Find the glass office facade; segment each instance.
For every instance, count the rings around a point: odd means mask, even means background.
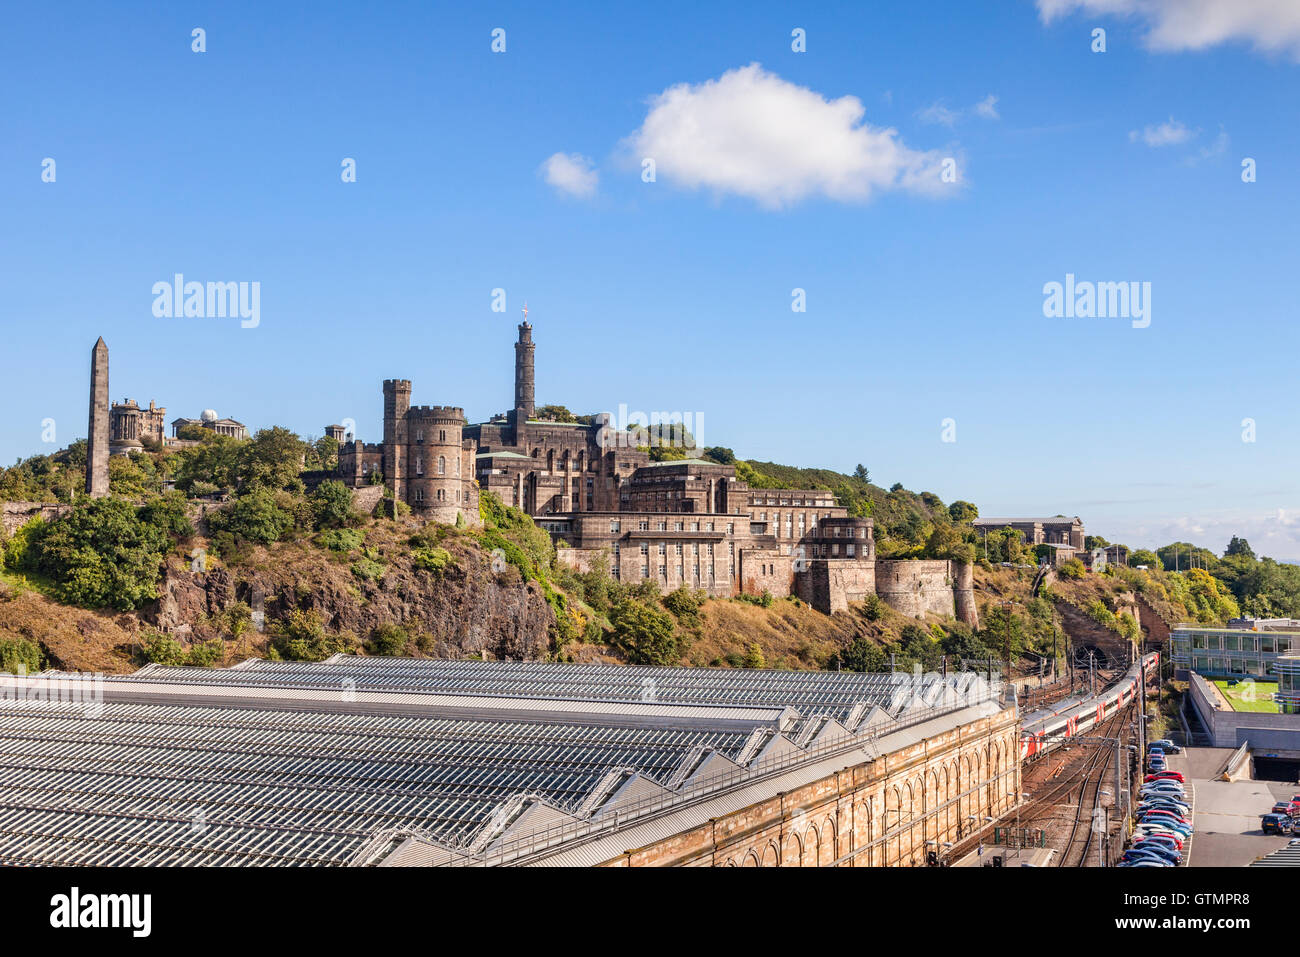
[[[1175,668],[1192,670],[1207,677],[1246,677],[1273,679],[1277,677],[1277,662],[1279,657],[1300,653],[1300,631],[1262,631],[1188,625],[1177,625],[1170,630],[1170,658]]]
[[[1300,714],[1300,655],[1284,655],[1278,657],[1274,663],[1279,685],[1275,698],[1282,712],[1288,714]]]

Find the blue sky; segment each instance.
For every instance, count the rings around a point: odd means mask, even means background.
[[[58,447],[85,434],[88,351],[101,333],[112,351],[111,395],[166,404],[170,418],[212,407],[255,428],[281,423],[307,435],[349,417],[367,441],[378,438],[383,377],[412,378],[417,404],[458,404],[477,422],[511,403],[514,330],[526,299],[536,329],[538,398],[584,412],[629,409],[703,412],[703,439],[751,458],[847,470],[862,461],[876,481],[976,501],[984,514],[1079,513],[1090,530],[1138,546],[1189,538],[1220,550],[1236,531],[1276,558],[1300,558],[1300,425],[1295,418],[1297,209],[1300,196],[1300,15],[1257,13],[1258,0],[1203,0],[1204,17],[1190,24],[1168,0],[1045,0],[1034,2],[791,5],[661,3],[610,10],[595,4],[59,4],[10,8],[0,35],[1,375],[6,403],[0,462],[42,452],[42,419],[56,420]],[[189,280],[260,282],[260,321],[154,317],[152,285],[180,272]],[[1151,283],[1151,321],[1045,318],[1043,286],[1070,273],[1082,280]],[[643,183],[640,159],[656,152],[657,179]],[[935,171],[951,156],[959,181],[942,185]],[[357,182],[340,181],[343,158],[356,159]],[[1244,157],[1257,161],[1257,182],[1241,182]],[[1106,29],[1106,53],[1091,51],[1093,28]],[[206,30],[206,53],[191,51],[193,28]],[[794,288],[806,290],[807,312],[791,311]],[[806,52],[791,50],[793,29],[806,30]],[[946,418],[956,420],[956,442],[940,441]],[[490,50],[496,27],[505,29],[505,53]],[[42,182],[44,158],[55,159],[56,181]],[[1256,442],[1241,441],[1245,418],[1255,420]],[[505,289],[507,309],[493,312],[493,289]]]

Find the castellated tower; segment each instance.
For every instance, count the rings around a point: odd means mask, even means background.
[[[384,380],[384,418],[381,468],[385,483],[395,499],[409,505],[416,514],[435,521],[454,524],[459,516],[467,526],[481,523],[475,474],[476,443],[463,437],[466,420],[462,408],[445,406],[410,406],[411,382],[407,380]]]
[[[109,491],[108,463],[109,457],[109,412],[108,349],[101,336],[92,351],[85,492],[92,497],[104,497]]]
[[[396,501],[406,501],[404,452],[407,443],[406,432],[406,423],[412,387],[410,380],[399,380],[391,379],[383,381],[384,408],[382,449],[383,457],[381,469],[384,480]]]
[[[473,442],[466,444],[462,436],[466,421],[462,408],[442,406],[418,406],[410,409],[407,416],[406,501],[421,515],[440,522],[454,523],[458,515],[462,515],[467,524],[476,524],[478,504],[472,491],[474,452]]]

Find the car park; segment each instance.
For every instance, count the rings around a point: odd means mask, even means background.
[[[1261,816],[1261,830],[1266,834],[1274,833],[1282,835],[1293,833],[1293,822],[1288,815],[1277,813],[1268,813]]]

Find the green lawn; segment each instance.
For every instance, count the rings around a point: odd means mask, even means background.
[[[1277,691],[1278,686],[1276,681],[1239,681],[1232,686],[1225,680],[1215,680],[1214,683],[1224,695],[1235,711],[1244,712],[1278,713],[1278,705],[1272,698],[1273,693]]]

